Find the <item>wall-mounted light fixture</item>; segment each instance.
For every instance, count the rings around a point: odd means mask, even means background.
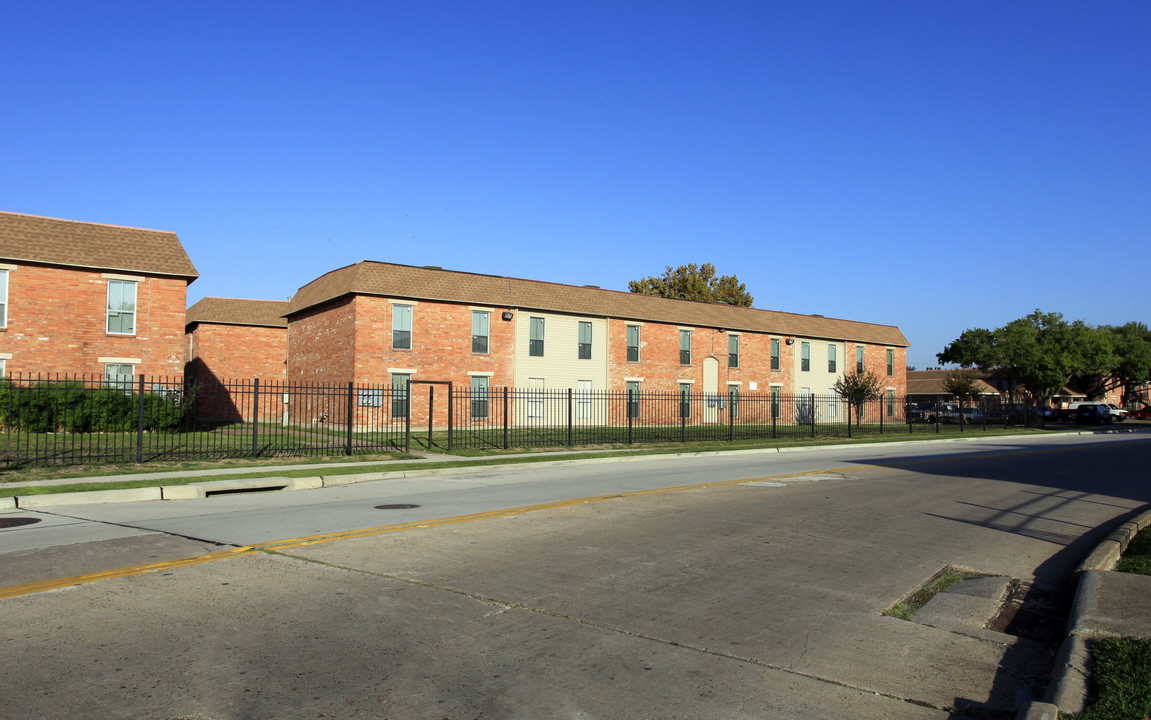
[[[511,311],[504,311],[501,316],[503,321],[511,321],[515,315]]]
[[[787,338],[786,340],[786,344],[790,346],[794,344],[794,338]]]

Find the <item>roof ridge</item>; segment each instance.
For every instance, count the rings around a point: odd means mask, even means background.
[[[172,234],[176,234],[175,231],[124,225],[76,220],[72,219],[49,216],[35,215],[34,214],[0,210],[2,214],[12,215],[29,218],[82,225],[96,226],[119,229]]]

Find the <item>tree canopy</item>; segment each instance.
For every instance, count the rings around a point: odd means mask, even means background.
[[[1151,332],[1144,323],[1132,322],[1120,327],[1092,327],[1082,321],[1066,322],[1060,313],[1045,313],[1037,311],[993,330],[978,328],[966,330],[937,356],[940,362],[1002,373],[1012,392],[1020,382],[1035,400],[1045,402],[1069,385],[1089,397],[1099,397],[1107,390],[1122,386],[1131,390],[1151,379]]]
[[[975,399],[980,394],[979,375],[974,369],[958,369],[948,372],[944,378],[943,387],[947,392],[961,399],[966,398]]]
[[[867,371],[863,373],[850,372],[837,379],[833,389],[850,404],[856,411],[856,426],[860,425],[863,408],[866,402],[882,398],[884,391],[884,385],[878,376],[872,371]]]
[[[752,307],[753,298],[747,291],[745,284],[741,283],[735,275],[717,276],[715,267],[708,262],[700,266],[693,263],[674,268],[667,266],[662,276],[653,276],[628,282],[630,292],[663,297],[708,302],[721,302],[735,306]]]

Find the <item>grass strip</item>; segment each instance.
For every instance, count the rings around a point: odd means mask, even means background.
[[[488,461],[506,465],[581,459],[592,457],[655,456],[669,454],[844,445],[878,444],[896,442],[938,440],[940,435],[922,433],[913,435],[896,435],[847,439],[818,438],[801,440],[785,439],[773,441],[718,441],[687,443],[671,442],[659,445],[586,447],[574,452],[569,448],[516,448],[496,451],[460,450],[452,453],[468,460],[432,462],[414,455],[389,455],[379,464],[361,464],[364,458],[274,458],[263,462],[234,460],[224,463],[198,463],[185,461],[171,465],[148,465],[102,466],[98,472],[85,472],[85,477],[128,476],[122,479],[70,484],[6,487],[4,483],[58,479],[65,479],[85,470],[84,466],[73,466],[66,471],[46,472],[41,468],[9,472],[0,477],[0,497],[9,497],[72,492],[182,485],[223,480],[237,480],[270,477],[308,477],[411,470],[469,467]],[[188,470],[238,469],[251,466],[252,472],[214,475],[184,476],[172,475],[164,478],[130,479],[131,475]],[[282,469],[285,464],[313,465],[326,464],[324,468]],[[1013,431],[981,433],[978,437],[1036,431],[1028,429],[1018,429]],[[528,457],[522,456],[524,452],[545,453]],[[396,459],[411,459],[411,463],[396,463]],[[276,465],[279,469],[260,469],[266,465]]]
[[[904,620],[908,620],[932,598],[937,594],[945,591],[967,578],[980,576],[979,574],[960,570],[948,565],[920,588],[885,612],[884,615]]]
[[[1151,639],[1129,638],[1106,638],[1090,641],[1089,648],[1092,658],[1088,702],[1083,712],[1067,716],[1079,720],[1144,720],[1151,716]]]
[[[1151,527],[1138,533],[1130,542],[1116,566],[1116,570],[1127,573],[1147,575],[1151,575],[1151,531]]]

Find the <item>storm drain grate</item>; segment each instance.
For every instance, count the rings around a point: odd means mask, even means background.
[[[1065,588],[1022,581],[1012,587],[998,615],[990,625],[990,629],[1015,636],[1052,644],[1061,642],[1066,632],[1066,625],[1073,599],[1072,593]]]
[[[41,518],[0,518],[0,529],[1,529],[25,526],[41,522]]]
[[[375,506],[375,509],[388,510],[413,509],[420,507],[418,504],[385,504],[383,505]]]

